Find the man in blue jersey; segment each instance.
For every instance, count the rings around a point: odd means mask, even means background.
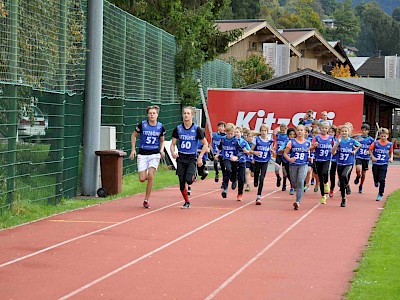
[[[143,204],[143,208],[150,208],[149,200],[154,180],[154,175],[158,167],[161,157],[164,158],[164,149],[165,129],[161,123],[157,121],[160,108],[157,105],[147,107],[147,111],[148,119],[138,124],[131,136],[131,142],[132,150],[129,157],[132,161],[136,155],[136,139],[140,134],[139,152],[137,156],[137,162],[140,182],[148,181],[147,182],[145,197]]]
[[[181,209],[186,209],[190,208],[190,203],[187,187],[186,189],[186,184],[191,185],[194,180],[196,172],[196,160],[199,167],[203,166],[203,156],[208,150],[208,144],[204,132],[199,125],[193,123],[193,119],[195,112],[195,107],[184,107],[182,112],[183,116],[183,123],[177,126],[173,131],[172,136],[172,140],[170,148],[172,157],[177,160],[177,167],[176,174],[178,175],[181,193],[185,201],[185,202]],[[197,144],[199,139],[203,145],[201,152],[197,155]],[[176,145],[178,149],[176,153]]]

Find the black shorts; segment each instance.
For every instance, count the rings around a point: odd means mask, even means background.
[[[369,158],[368,160],[366,159],[356,158],[356,166],[359,165],[363,166],[362,167],[362,171],[367,171],[369,168]]]
[[[246,161],[246,168],[250,169],[250,171],[254,173],[254,164],[250,163],[252,162]]]
[[[282,155],[277,155],[275,159],[276,164],[281,165],[283,164],[282,159]]]
[[[180,177],[188,177],[189,174],[190,178],[192,176],[194,177],[196,173],[197,168],[196,163],[197,162],[196,155],[186,155],[179,153],[179,157],[177,159],[177,167],[176,174]]]

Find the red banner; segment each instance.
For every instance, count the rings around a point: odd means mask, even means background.
[[[282,123],[286,124],[290,127],[294,127],[298,125],[299,121],[309,109],[314,111],[314,118],[318,121],[321,117],[321,111],[328,111],[328,120],[338,126],[350,121],[353,125],[355,131],[359,131],[362,124],[364,94],[361,92],[328,92],[298,91],[280,91],[258,90],[220,90],[217,89],[208,91],[208,98],[207,105],[211,124],[213,131],[217,131],[217,122],[222,121],[234,123],[237,126],[250,128],[258,131],[261,124],[266,123],[271,131]]]

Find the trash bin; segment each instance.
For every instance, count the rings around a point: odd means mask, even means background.
[[[95,154],[100,157],[101,176],[102,186],[101,188],[97,190],[97,195],[100,197],[105,197],[108,195],[119,194],[122,190],[122,166],[123,158],[127,153],[123,151],[119,150],[102,150],[100,151],[95,151]]]

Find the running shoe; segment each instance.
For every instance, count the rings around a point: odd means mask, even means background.
[[[314,187],[314,191],[315,193],[318,192],[319,188],[318,185],[315,185]]]
[[[331,197],[332,198],[334,194],[334,191],[331,189],[329,192],[329,197]]]
[[[360,180],[360,176],[356,176],[355,181],[354,179],[354,184],[357,185],[358,184]]]
[[[224,189],[221,194],[223,198],[227,198],[227,193],[228,193],[226,189]]]
[[[219,181],[219,174],[216,174],[214,179],[217,184]]]
[[[300,205],[298,202],[294,202],[293,204],[294,210],[298,210]]]
[[[311,185],[315,185],[315,178],[312,178],[311,181]]]
[[[191,194],[191,187],[189,184],[188,187],[187,192],[190,197]]]
[[[346,205],[346,198],[342,198],[341,204],[340,205],[341,207],[345,207]]]
[[[322,196],[321,200],[320,201],[321,204],[326,204],[326,196]]]
[[[143,207],[147,209],[151,207],[150,206],[148,200],[144,200],[143,205]]]
[[[351,194],[351,189],[349,183],[346,187],[346,194],[349,195]]]
[[[232,182],[231,186],[232,190],[235,190],[237,186],[237,181],[233,181],[235,182]]]
[[[248,183],[245,189],[246,192],[249,192],[250,190],[250,186]]]
[[[324,193],[327,194],[328,194],[330,189],[328,183],[327,183],[325,184],[324,185]]]
[[[376,200],[377,201],[382,201],[382,195],[378,194]]]
[[[359,193],[363,193],[363,189],[362,185],[359,185],[359,190],[358,188],[359,192]]]
[[[279,187],[280,187],[282,178],[278,175],[277,178],[276,186]]]
[[[286,191],[286,185],[283,185],[282,187],[282,191]]]
[[[181,209],[189,209],[190,207],[190,202],[185,202],[183,206],[182,205]]]
[[[374,186],[377,187],[379,187],[379,182],[374,182]]]
[[[292,195],[294,195],[294,188],[290,188],[289,194]]]
[[[261,199],[260,198],[256,198],[256,203],[254,204],[258,205],[261,205]]]
[[[208,171],[204,171],[202,175],[201,176],[201,180],[203,180],[208,176],[209,172]]]
[[[239,195],[237,195],[237,201],[242,201],[243,199],[242,200],[243,196],[242,194]]]
[[[304,186],[304,192],[308,191],[309,189],[309,185],[308,184]]]

